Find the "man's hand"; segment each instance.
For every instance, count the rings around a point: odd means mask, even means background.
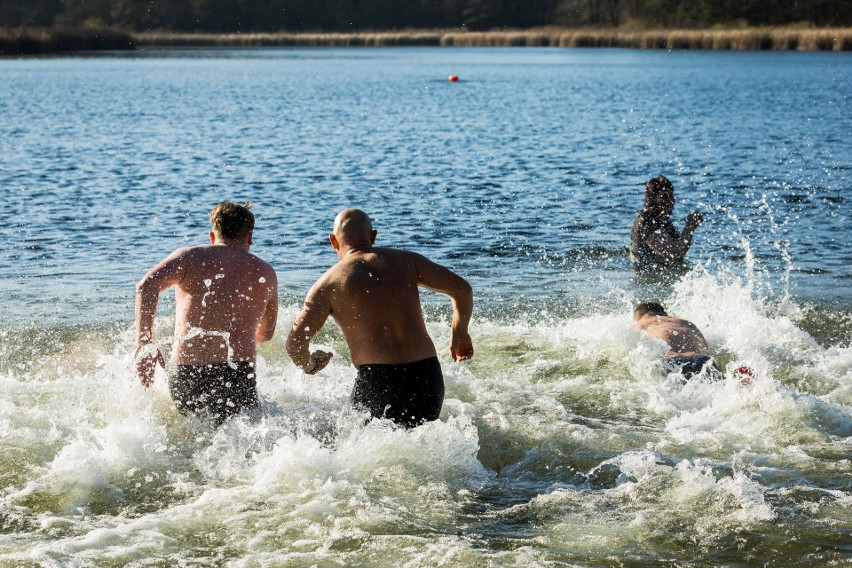
[[[311,375],[315,374],[326,367],[334,355],[332,353],[319,350],[316,350],[311,354],[309,366],[307,368],[303,369],[305,373]]]
[[[450,346],[450,350],[453,361],[463,361],[471,359],[474,353],[474,349],[472,344],[472,340],[470,336],[467,332],[459,332],[453,331],[451,335]]]
[[[687,217],[686,224],[694,227],[695,228],[699,227],[703,223],[704,219],[702,214],[698,211],[694,209]]]
[[[159,349],[154,344],[143,344],[138,347],[134,357],[136,364],[137,375],[143,387],[148,388],[153,382],[155,372],[157,363],[165,369],[165,361]]]

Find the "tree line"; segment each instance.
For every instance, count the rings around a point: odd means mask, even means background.
[[[615,28],[691,28],[800,25],[845,27],[852,23],[852,0],[0,0],[0,27],[118,27],[133,31],[168,30],[179,32],[347,32],[371,30],[457,28],[463,27],[473,30],[549,26]]]

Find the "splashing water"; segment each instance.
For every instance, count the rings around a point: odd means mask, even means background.
[[[688,53],[564,50],[433,50],[425,49],[204,51],[134,59],[87,58],[2,61],[0,89],[11,110],[0,123],[0,175],[10,222],[0,226],[8,246],[0,260],[4,320],[0,334],[0,566],[282,565],[459,566],[506,565],[845,565],[851,556],[852,316],[849,299],[848,99],[852,75],[846,53]],[[446,299],[423,291],[424,311],[444,369],[447,395],[440,420],[409,431],[366,418],[348,405],[355,376],[342,333],[329,321],[317,337],[317,346],[336,355],[317,376],[305,376],[287,359],[283,342],[310,285],[335,259],[325,241],[332,218],[344,203],[374,212],[381,244],[415,249],[468,277],[476,291],[473,361],[454,365],[447,355],[450,322]],[[251,251],[276,266],[282,291],[277,336],[258,348],[257,377],[262,406],[216,428],[176,412],[161,370],[148,390],[138,385],[133,366],[132,281],[167,252],[206,237],[206,212],[227,190],[229,199],[255,201],[261,214]],[[673,282],[640,282],[630,273],[626,244],[645,178],[669,173],[685,208],[699,202],[708,215],[689,254],[694,268]],[[681,382],[661,372],[661,351],[632,329],[631,307],[652,297],[699,326],[724,371],[724,379]],[[444,67],[464,70],[464,88],[442,90],[428,79]],[[172,341],[168,312],[156,321],[158,346]],[[733,373],[743,364],[755,371],[747,387]],[[181,340],[213,333],[229,343],[225,334],[192,328]],[[83,218],[68,203],[85,204],[91,214]],[[212,304],[212,278],[202,302]]]

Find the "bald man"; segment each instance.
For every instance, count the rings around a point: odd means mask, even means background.
[[[650,336],[663,341],[668,346],[666,372],[680,372],[685,381],[705,371],[714,379],[721,379],[722,375],[709,353],[706,341],[702,333],[693,323],[681,318],[669,316],[663,306],[658,303],[640,303],[634,310],[635,326]]]
[[[287,351],[295,364],[308,374],[315,374],[329,364],[332,354],[318,350],[311,353],[308,345],[330,315],[343,331],[358,375],[351,397],[353,404],[369,410],[373,417],[386,418],[408,427],[438,419],[444,396],[444,382],[435,347],[426,329],[419,296],[419,285],[451,296],[453,310],[450,351],[453,361],[465,361],[473,356],[472,341],[468,331],[473,305],[472,288],[464,278],[416,253],[373,246],[377,235],[367,214],[360,210],[351,208],[341,211],[336,218],[329,239],[340,260],[312,286],[287,338]]]

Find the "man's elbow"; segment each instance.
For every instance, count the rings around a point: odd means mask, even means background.
[[[136,297],[146,301],[150,301],[158,296],[160,291],[155,282],[147,276],[146,276],[136,284]]]
[[[285,345],[285,349],[291,359],[303,349],[303,341],[301,341],[297,338],[295,333],[291,332],[288,336]]]
[[[462,279],[458,289],[457,296],[457,300],[466,303],[472,303],[473,299],[473,288],[467,281]]]
[[[274,329],[269,330],[259,330],[255,335],[255,339],[256,343],[264,343],[270,341],[274,336]]]
[[[136,296],[143,295],[148,286],[148,281],[147,276],[141,280],[135,285]]]
[[[166,288],[171,285],[168,280],[164,278],[161,271],[151,271],[142,277],[142,278],[136,285],[137,294],[157,295]]]

